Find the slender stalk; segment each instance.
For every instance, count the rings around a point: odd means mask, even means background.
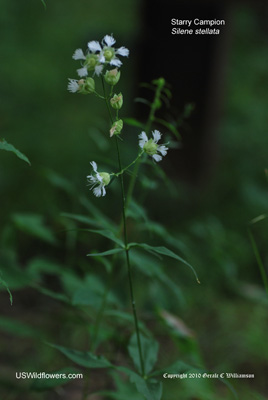
[[[115,136],[115,140],[118,160],[119,173],[118,174],[120,177],[121,192],[122,202],[122,211],[123,225],[124,239],[126,260],[128,273],[128,277],[130,290],[130,294],[134,321],[137,339],[140,362],[142,377],[145,374],[141,343],[140,334],[136,309],[135,296],[134,298],[133,282],[131,268],[129,253],[128,240],[127,232],[126,211],[126,203],[124,186],[123,173],[127,168],[122,169],[121,156],[120,157],[119,141],[117,136]],[[110,107],[106,94],[104,82],[103,77],[101,77],[106,106],[112,123],[113,123],[113,119]],[[117,116],[118,119],[118,113]]]
[[[145,133],[148,134],[151,129],[155,116],[155,113],[158,107],[162,90],[165,84],[165,82],[163,79],[159,79],[154,98],[147,121],[145,127]],[[130,181],[127,193],[126,205],[126,209],[127,208],[132,197],[133,192],[135,185],[139,169],[141,161],[141,157],[135,165],[132,177]]]

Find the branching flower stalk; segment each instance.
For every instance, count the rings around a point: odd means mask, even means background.
[[[123,104],[123,97],[122,93],[116,94],[113,93],[115,85],[119,82],[121,73],[119,69],[123,63],[119,57],[127,57],[130,51],[124,47],[116,49],[114,46],[116,42],[112,35],[106,35],[101,42],[93,41],[89,41],[86,53],[81,49],[74,50],[73,59],[81,61],[81,68],[77,69],[79,79],[69,79],[68,89],[71,93],[86,94],[94,95],[105,101],[111,125],[109,133],[110,139],[115,141],[119,171],[110,173],[98,170],[98,166],[95,161],[91,161],[92,173],[87,176],[88,184],[96,197],[102,197],[106,195],[106,187],[113,182],[110,177],[119,178],[120,182],[122,206],[122,214],[124,245],[124,249],[127,267],[131,301],[138,348],[141,376],[146,379],[138,320],[133,285],[132,273],[129,253],[130,247],[128,240],[126,210],[132,195],[139,167],[145,154],[151,157],[154,162],[159,162],[167,153],[168,148],[164,145],[158,144],[162,136],[160,132],[156,130],[152,132],[152,138],[149,134],[155,117],[155,113],[159,106],[161,93],[165,84],[165,80],[161,78],[155,82],[156,86],[155,98],[151,106],[150,113],[144,131],[139,134],[137,146],[139,149],[137,157],[125,167],[122,166],[119,142],[120,136],[123,130],[123,120],[119,118],[119,111]],[[131,179],[126,200],[123,174],[134,165],[134,172]],[[97,326],[94,333],[94,341],[95,343],[99,324],[103,313],[106,301],[107,295],[106,295],[98,315]],[[103,93],[102,95],[96,90],[95,77],[100,77]],[[110,86],[109,94],[107,94],[106,85]],[[115,110],[115,119],[113,116],[113,110]],[[88,76],[91,72],[92,76]]]

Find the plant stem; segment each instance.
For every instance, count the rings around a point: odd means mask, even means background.
[[[165,80],[159,79],[157,85],[153,102],[151,106],[150,112],[145,126],[145,133],[148,134],[151,129],[155,116],[155,113],[158,107],[162,90],[165,84]],[[126,203],[126,208],[127,208],[131,199],[132,195],[135,185],[137,176],[141,161],[141,157],[135,165],[128,189]]]
[[[123,171],[122,166],[119,145],[119,141],[117,136],[115,136],[115,140],[118,160],[118,165],[120,173],[117,174],[120,176],[121,193],[122,201],[122,209],[123,225],[124,239],[126,260],[128,273],[128,277],[130,290],[130,294],[135,327],[137,339],[138,348],[140,361],[141,371],[142,377],[145,374],[144,369],[144,363],[143,359],[141,343],[138,322],[135,299],[134,295],[132,275],[130,261],[129,252],[127,231],[126,214],[126,203],[124,186],[123,173],[126,168]],[[102,83],[104,94],[106,106],[108,110],[111,121],[113,124],[113,119],[105,89],[104,81],[102,76]]]

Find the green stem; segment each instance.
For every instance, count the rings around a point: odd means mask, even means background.
[[[113,175],[117,177],[124,173],[127,170],[134,164],[137,162],[144,152],[143,149],[138,155],[135,160],[131,162],[128,166],[124,167],[120,172],[116,173],[112,173],[109,175]]]
[[[124,239],[126,260],[127,264],[128,276],[130,290],[130,294],[135,327],[137,339],[138,348],[140,361],[142,376],[144,376],[144,364],[141,345],[140,335],[137,316],[135,299],[134,295],[133,284],[131,269],[129,254],[128,241],[127,233],[126,212],[126,205],[124,185],[123,174],[119,173],[120,179],[122,202],[122,211],[123,223]],[[101,77],[106,106],[112,123],[113,123],[113,119],[105,89],[103,77]],[[119,171],[122,172],[122,166],[119,145],[117,136],[115,136],[115,140],[118,160]]]
[[[122,208],[123,224],[124,236],[125,250],[127,266],[130,291],[131,301],[136,333],[141,367],[142,376],[144,376],[144,364],[141,345],[140,335],[137,316],[135,299],[134,295],[133,284],[131,269],[129,254],[128,241],[127,233],[126,214],[126,206],[124,186],[123,177],[121,173],[120,178],[122,201]],[[119,169],[122,170],[122,167],[120,155],[119,145],[117,136],[115,136],[118,159]]]
[[[160,78],[161,79],[158,79],[157,87],[155,93],[155,95],[150,111],[145,127],[145,133],[148,134],[151,129],[155,116],[155,113],[158,107],[162,90],[165,84],[164,80]],[[130,181],[128,189],[126,203],[126,207],[128,207],[130,200],[131,200],[135,185],[140,165],[141,161],[141,157],[135,165],[135,167],[133,171],[133,174]]]

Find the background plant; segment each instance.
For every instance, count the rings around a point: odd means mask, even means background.
[[[2,152],[0,174],[1,224],[1,269],[3,278],[10,284],[14,299],[12,309],[5,291],[1,294],[1,395],[14,398],[40,399],[78,396],[81,391],[80,382],[71,382],[64,386],[44,392],[30,390],[31,383],[14,381],[14,370],[57,370],[66,365],[66,358],[55,350],[39,342],[40,338],[69,347],[77,348],[77,343],[84,345],[84,325],[64,304],[44,294],[51,293],[61,298],[69,282],[77,282],[70,270],[74,269],[79,279],[89,265],[84,256],[88,250],[88,233],[69,231],[63,234],[63,230],[86,226],[59,216],[62,210],[83,215],[100,203],[99,199],[89,198],[83,177],[89,174],[89,163],[99,151],[101,132],[107,132],[106,115],[95,102],[88,103],[82,96],[70,96],[65,89],[65,83],[74,66],[69,51],[90,37],[103,37],[103,25],[110,32],[115,32],[119,42],[132,49],[132,57],[122,75],[122,87],[128,88],[128,96],[124,98],[124,110],[126,117],[132,115],[132,99],[137,95],[134,91],[137,39],[141,17],[138,2],[120,2],[114,19],[114,5],[100,1],[82,8],[66,0],[64,13],[60,3],[49,3],[45,13],[39,2],[2,2],[0,18],[6,40],[1,42],[1,88],[2,136],[26,153],[34,167],[29,167],[6,152]],[[240,398],[247,399],[266,397],[266,378],[264,374],[267,358],[264,345],[267,322],[266,304],[259,273],[246,231],[246,222],[267,209],[267,185],[262,173],[267,160],[266,116],[267,112],[266,87],[267,78],[266,41],[253,8],[241,5],[233,16],[235,21],[232,48],[230,53],[224,113],[220,128],[221,159],[215,169],[214,179],[205,187],[195,193],[179,181],[170,157],[166,158],[164,169],[174,179],[168,209],[160,208],[159,204],[164,204],[166,194],[159,180],[150,181],[150,191],[141,192],[138,185],[136,193],[143,193],[143,201],[150,205],[148,212],[139,216],[141,230],[153,219],[165,226],[164,230],[151,222],[150,243],[157,245],[160,235],[170,241],[165,245],[171,247],[175,236],[179,253],[197,267],[202,286],[194,284],[187,269],[180,268],[180,274],[171,278],[184,289],[176,294],[185,300],[174,302],[174,297],[165,295],[165,288],[152,275],[152,269],[148,271],[148,277],[138,281],[137,296],[142,319],[150,327],[155,324],[154,334],[160,342],[159,365],[168,365],[177,355],[190,363],[199,355],[191,339],[187,340],[175,329],[171,340],[167,340],[167,332],[154,314],[149,316],[148,310],[154,307],[153,294],[161,306],[184,321],[192,329],[206,365],[211,370],[251,370],[257,374],[253,382],[233,382]],[[229,391],[218,381],[216,391],[199,382],[165,382],[164,389],[169,399],[177,398],[178,389],[182,398],[200,397],[229,398]],[[266,246],[267,227],[265,219],[256,229],[256,239],[261,256],[266,266]],[[104,237],[91,235],[91,243],[98,249],[108,247]],[[128,304],[128,294],[118,282],[118,291],[124,304]],[[117,379],[118,386],[130,396],[131,385],[126,387]],[[106,196],[101,202],[102,214],[106,214],[108,204]],[[117,330],[116,349],[124,347],[118,334],[123,328]],[[36,270],[30,277],[24,273],[30,265]],[[77,139],[78,135],[88,141],[88,146],[82,146]],[[110,195],[109,207],[115,216],[117,205],[112,204]],[[28,286],[37,280],[41,292]],[[148,187],[148,176],[140,181],[142,187]],[[173,267],[171,259],[165,259],[170,272]],[[128,154],[124,164],[133,159],[134,154]],[[111,315],[106,335],[114,322]],[[19,67],[14,61],[14,53],[19,61]],[[136,154],[136,133],[133,148]],[[106,147],[105,159],[111,149]],[[152,265],[159,261],[152,257]],[[88,14],[92,16],[89,27]],[[100,164],[108,166],[104,159]]]

